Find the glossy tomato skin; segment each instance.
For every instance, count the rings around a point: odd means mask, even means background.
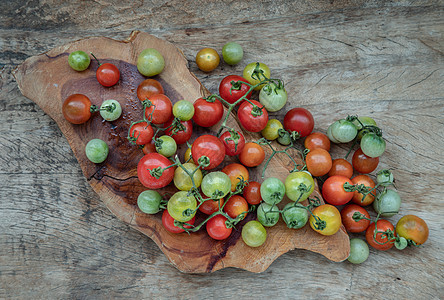
[[[366,219],[362,219],[357,222],[353,219],[354,212],[358,212],[362,214],[367,218],[368,218],[369,220],[370,216],[366,209],[356,204],[347,204],[341,211],[341,216],[342,222],[345,228],[348,232],[357,233],[362,232],[366,230],[370,224],[370,221]]]
[[[154,131],[151,126],[145,122],[138,122],[140,123],[133,124],[130,129],[130,137],[135,138],[135,143],[138,145],[145,145],[151,142],[154,135]]]
[[[212,135],[202,135],[195,140],[191,149],[191,153],[194,161],[199,165],[199,160],[202,156],[206,156],[210,159],[210,163],[207,167],[203,167],[203,169],[208,170],[212,169],[218,166],[222,162],[225,157],[225,148],[222,142],[216,137]]]
[[[206,229],[210,237],[211,237],[216,240],[223,240],[229,237],[232,231],[232,228],[227,228],[225,222],[227,219],[226,217],[220,214],[218,214],[210,219],[206,224]]]
[[[145,109],[145,118],[155,124],[163,124],[168,121],[172,118],[172,103],[170,99],[166,95],[160,94],[153,94],[148,100],[153,104]]]
[[[137,89],[137,96],[140,101],[143,101],[149,99],[152,95],[159,94],[164,94],[164,90],[160,82],[154,79],[146,79],[140,83]]]
[[[414,215],[405,215],[397,222],[396,227],[396,235],[412,241],[417,245],[423,244],[428,238],[429,234],[429,230],[427,225],[425,221],[419,217]]]
[[[244,181],[249,181],[249,173],[247,169],[242,165],[237,163],[231,163],[233,164],[229,164],[222,169],[223,173],[227,174],[230,179],[231,183],[231,191],[235,191],[236,190],[236,186],[240,181],[241,177]]]
[[[303,108],[293,108],[286,113],[284,117],[284,123],[283,121],[284,128],[288,131],[294,131],[299,132],[300,136],[303,137],[307,136],[313,131],[314,125],[314,119],[311,113],[307,109]]]
[[[242,77],[237,75],[228,75],[222,80],[219,86],[219,93],[220,97],[231,104],[235,103],[238,100],[243,96],[246,95],[250,88],[247,84],[242,84],[242,82],[247,83],[249,82]],[[245,98],[250,99],[252,92],[250,92]],[[238,88],[230,89],[234,86]]]
[[[358,172],[363,174],[367,174],[370,173],[376,169],[379,163],[379,157],[372,158],[366,155],[362,152],[361,147],[354,152],[352,159],[352,164],[354,169]]]
[[[215,99],[214,102],[208,102],[202,98],[198,98],[194,103],[194,107],[195,113],[194,111],[193,121],[198,125],[202,127],[210,127],[216,124],[222,119],[224,110],[222,104],[219,100]]]
[[[212,48],[204,48],[199,51],[196,56],[196,63],[199,69],[205,72],[209,72],[213,70],[218,66],[220,62],[220,58],[216,50]]]
[[[362,201],[363,195],[357,191],[355,191],[353,195],[352,202],[353,202],[361,206],[366,206],[372,204],[375,199],[375,197],[371,194],[370,193],[366,195],[366,197]],[[356,176],[351,179],[354,185],[363,184],[367,187],[371,188],[375,188],[375,184],[373,180],[367,175],[362,174]],[[374,194],[377,191],[373,191]]]
[[[263,162],[265,157],[265,153],[262,147],[256,143],[250,142],[251,143],[246,143],[243,149],[239,155],[239,159],[241,163],[245,166],[250,167],[255,167],[259,165]]]
[[[174,131],[172,127],[168,128],[165,132],[165,134],[170,136],[175,140],[178,145],[184,144],[185,143],[191,138],[193,130],[192,122],[193,121],[190,120],[186,121],[180,121],[180,123],[184,126],[184,130],[180,130],[174,133]],[[165,122],[164,128],[168,127],[172,125],[174,119],[171,119],[171,120],[166,123]]]
[[[240,215],[240,214],[244,213],[244,217],[242,219],[247,215],[248,211],[248,204],[246,200],[242,196],[236,195],[232,195],[227,201],[224,207],[224,211],[233,219]]]
[[[154,140],[151,140],[151,141],[143,146],[142,150],[144,154],[146,154],[156,152],[156,148],[155,145]]]
[[[73,94],[66,98],[62,106],[62,111],[64,116],[66,120],[73,124],[82,124],[86,122],[90,119],[91,115],[90,109],[91,107],[91,103],[90,99],[86,96],[82,94]]]
[[[309,219],[309,222],[312,229],[321,234],[327,236],[335,234],[339,230],[341,226],[341,217],[340,213],[336,207],[328,204],[324,204],[315,208],[312,212],[312,214]],[[325,221],[325,228],[321,229],[316,229],[316,224],[315,226],[316,221],[314,217],[315,216],[319,217],[323,221]]]
[[[219,138],[221,140],[225,147],[226,153],[226,155],[233,156],[238,155],[243,149],[245,145],[245,139],[242,133],[238,131],[234,132],[229,131],[225,131]],[[237,142],[237,146],[235,142],[235,140]]]
[[[247,130],[251,132],[259,132],[263,130],[266,126],[268,121],[268,113],[261,103],[255,100],[249,100],[261,110],[261,114],[257,116],[253,116],[252,113],[253,109],[253,105],[246,101],[241,104],[237,113],[238,118],[242,126]]]
[[[347,181],[352,186],[352,181],[348,178],[344,176],[336,175],[328,178],[324,183],[322,189],[322,195],[325,201],[330,204],[338,206],[339,205],[343,205],[347,203],[351,200],[353,196],[353,192],[346,192],[343,186]]]
[[[353,174],[353,165],[346,160],[341,158],[338,159],[334,159],[332,162],[332,166],[328,174],[329,177],[336,175],[339,175],[344,176],[348,178],[351,178]]]
[[[96,72],[96,77],[99,83],[104,86],[106,87],[110,87],[114,85],[119,81],[120,77],[120,73],[118,69],[114,64],[109,63],[105,63],[101,65],[100,65]]]
[[[260,190],[261,184],[258,182],[254,181],[250,181],[243,191],[243,195],[244,197],[250,205],[256,205],[260,204],[262,200]]]
[[[211,200],[213,199],[206,200],[209,197],[205,196],[201,191],[200,193],[201,195],[203,200],[205,200],[199,207],[199,210],[203,213],[207,215],[210,215],[214,213],[219,210],[219,208],[223,206],[224,202],[224,198],[223,198],[216,200]]]
[[[328,136],[320,132],[312,132],[306,137],[304,141],[304,145],[306,149],[313,150],[317,148],[319,148],[323,149],[327,151],[330,151],[331,144],[329,139]]]
[[[174,217],[173,219],[166,208],[162,214],[162,223],[166,230],[172,233],[179,233],[184,232],[184,229],[175,226],[174,223]],[[192,218],[192,219],[186,222],[188,224],[193,225],[195,221],[195,217]],[[184,227],[189,228],[193,227],[185,225]]]
[[[322,176],[327,174],[330,170],[332,166],[332,160],[329,152],[321,148],[317,148],[312,150],[307,154],[305,159],[308,171],[314,176]]]
[[[389,241],[387,236],[383,232],[390,230],[394,231],[394,226],[388,221],[384,219],[379,219],[376,224],[376,227],[374,222],[367,228],[365,236],[366,236],[367,243],[375,249],[385,251],[391,249],[394,245],[394,241]],[[374,237],[374,233],[377,226],[377,232],[375,239]],[[378,243],[383,243],[382,245]]]
[[[169,168],[163,171],[162,175],[158,178],[156,178],[151,175],[149,170],[159,167],[164,168],[172,164],[166,157],[165,157],[160,154],[156,153],[150,153],[142,157],[138,164],[137,170],[139,181],[146,187],[150,189],[158,189],[164,187],[170,183],[173,179],[174,175],[174,168]]]

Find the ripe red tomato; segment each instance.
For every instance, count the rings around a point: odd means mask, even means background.
[[[238,110],[237,115],[240,122],[243,127],[247,130],[251,132],[259,132],[263,130],[266,126],[268,121],[268,113],[261,103],[255,100],[250,100],[255,106],[255,107],[247,101],[243,101]]]
[[[235,218],[240,215],[240,214],[245,212],[244,216],[242,219],[246,216],[249,209],[247,201],[242,197],[238,195],[232,195],[227,201],[224,207],[224,211],[232,218]]]
[[[138,145],[145,145],[151,142],[154,134],[154,132],[151,126],[145,122],[140,122],[132,125],[130,129],[130,137],[135,139],[135,143]]]
[[[82,124],[86,122],[90,119],[91,115],[91,111],[90,110],[92,105],[90,99],[86,96],[82,94],[74,94],[66,98],[62,106],[62,111],[65,119],[71,123],[76,124]]]
[[[162,214],[162,223],[166,230],[172,233],[179,233],[184,232],[184,229],[181,228],[174,225],[174,217],[173,219],[166,208]],[[186,222],[188,224],[193,225],[195,221],[195,215],[192,219]],[[184,227],[187,228],[191,228],[192,226],[185,225]]]
[[[353,195],[352,201],[357,204],[361,206],[365,206],[369,205],[374,202],[375,197],[371,194],[367,194],[367,195],[363,201],[362,202],[363,195],[357,191],[355,191]],[[359,184],[363,184],[367,187],[373,188],[375,187],[375,183],[374,182],[369,176],[365,175],[357,175],[351,179],[353,184],[355,185]]]
[[[223,173],[227,174],[230,179],[231,183],[231,191],[235,192],[236,188],[236,185],[240,182],[240,178],[243,178],[244,182],[249,180],[249,173],[247,169],[242,165],[237,163],[233,163],[224,167],[222,170]]]
[[[158,189],[167,186],[173,179],[175,171],[173,167],[167,169],[163,171],[159,178],[154,177],[149,172],[159,167],[164,168],[171,165],[171,162],[164,156],[158,153],[149,153],[141,158],[138,164],[137,170],[139,181],[146,187],[150,189]]]
[[[265,153],[263,149],[260,145],[256,143],[250,142],[251,143],[246,143],[243,149],[239,155],[239,159],[241,163],[245,166],[250,167],[255,167],[259,165],[263,162],[265,157]]]
[[[249,204],[254,205],[258,205],[262,200],[260,190],[261,183],[254,181],[250,181],[243,191],[243,195]]]
[[[149,143],[145,144],[142,149],[143,153],[146,154],[156,152],[156,149],[154,140],[152,139]]]
[[[164,94],[164,90],[161,84],[157,80],[151,79],[146,79],[140,83],[137,89],[137,96],[140,101],[142,101],[146,100],[153,95],[158,94]]]
[[[209,235],[214,239],[219,240],[223,240],[229,237],[232,231],[232,228],[227,228],[225,222],[227,219],[226,217],[220,214],[218,214],[207,221],[206,225],[206,229]]]
[[[227,75],[221,82],[219,86],[219,93],[220,97],[231,104],[235,103],[238,100],[247,93],[250,88],[249,86],[242,83],[248,83],[248,81],[242,77],[237,75]],[[250,92],[245,98],[250,99],[252,92]]]
[[[286,113],[284,117],[284,128],[288,131],[295,131],[299,133],[301,138],[309,135],[312,131],[314,127],[314,120],[312,115],[307,109],[301,108],[293,108]]]
[[[328,178],[324,183],[322,189],[322,195],[325,201],[329,203],[337,206],[339,205],[343,205],[347,203],[351,200],[353,196],[353,192],[349,192],[345,191],[343,186],[347,181],[351,186],[352,184],[351,180],[344,176],[336,175]]]
[[[367,228],[365,236],[367,241],[369,245],[378,250],[382,250],[383,251],[388,250],[394,246],[394,239],[390,241],[385,232],[388,230],[394,231],[394,226],[388,221],[384,219],[379,219],[376,224],[376,228],[374,222]],[[377,229],[376,237],[374,237],[375,229]]]
[[[379,157],[372,158],[366,155],[362,152],[361,148],[358,148],[353,155],[352,160],[352,164],[354,169],[358,172],[364,174],[370,173],[375,170],[379,163]]]
[[[328,136],[320,132],[312,132],[306,137],[304,141],[304,145],[306,149],[313,150],[317,148],[321,148],[329,152],[331,144],[329,139]]]
[[[332,163],[332,166],[328,174],[329,177],[336,175],[340,175],[349,178],[353,175],[353,165],[344,159],[340,158],[338,159],[334,159]]]
[[[184,144],[185,143],[191,138],[193,130],[192,122],[193,121],[190,120],[186,121],[180,121],[180,123],[184,126],[184,130],[178,130],[180,131],[175,130],[171,127],[166,130],[165,134],[170,136],[175,140],[178,145]],[[174,119],[172,119],[163,125],[166,128],[172,125]]]
[[[155,124],[162,124],[170,120],[172,116],[172,103],[170,99],[166,95],[160,94],[157,94],[150,96],[149,101],[153,104],[145,109],[145,118]]]
[[[100,65],[96,72],[96,77],[99,83],[105,87],[109,87],[115,85],[118,81],[120,77],[120,73],[118,69],[114,64],[109,63],[105,63]]]
[[[358,212],[362,214],[367,218],[369,219],[371,217],[370,216],[366,209],[358,205],[354,204],[347,204],[341,211],[341,216],[342,222],[345,228],[348,232],[357,233],[362,232],[366,230],[370,224],[370,220],[365,219],[362,219],[357,222],[353,219],[354,212]]]
[[[330,171],[332,164],[332,160],[329,152],[324,149],[320,148],[315,148],[307,154],[305,159],[308,171],[314,176],[322,176],[326,174]]]
[[[207,167],[203,167],[203,169],[208,170],[212,169],[218,166],[222,162],[225,157],[225,148],[222,142],[216,137],[212,135],[202,135],[196,139],[193,143],[191,150],[191,154],[194,161],[198,164],[199,159],[203,156],[209,157],[210,163]]]
[[[194,111],[193,121],[198,125],[202,127],[210,127],[216,124],[222,119],[224,110],[222,103],[218,99],[214,99],[214,102],[209,102],[203,98],[199,98],[193,103],[194,107],[195,113]]]
[[[225,146],[226,154],[230,156],[238,155],[243,149],[245,145],[245,139],[242,133],[238,131],[225,131],[219,138]]]
[[[208,199],[201,191],[200,193],[201,195],[203,200],[205,200],[199,207],[199,210],[205,214],[208,215],[210,215],[214,213],[219,210],[219,208],[223,206],[224,202],[224,198],[223,198],[216,200],[206,200],[204,199]]]
[[[396,232],[397,236],[404,237],[405,239],[413,241],[416,245],[420,245],[424,243],[428,239],[429,231],[428,227],[425,221],[417,216],[413,215],[405,215],[397,222],[396,227]]]

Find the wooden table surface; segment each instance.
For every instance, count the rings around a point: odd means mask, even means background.
[[[0,134],[0,299],[67,298],[171,298],[188,299],[240,297],[313,298],[444,299],[443,213],[441,190],[444,179],[442,152],[444,148],[444,120],[443,57],[444,1],[364,1],[228,1],[85,1],[75,0],[60,4],[56,1],[1,1],[0,46],[1,51]],[[403,201],[399,215],[389,218],[394,224],[402,215],[415,214],[426,220],[430,229],[429,240],[419,248],[382,252],[371,249],[369,259],[361,265],[330,262],[322,256],[307,251],[295,250],[281,256],[265,272],[257,274],[233,268],[224,269],[211,274],[184,274],[175,269],[151,240],[121,222],[109,212],[88,184],[66,140],[53,120],[31,101],[21,94],[11,72],[28,57],[39,54],[74,40],[92,36],[104,36],[121,40],[126,39],[133,30],[141,30],[172,42],[184,52],[191,70],[211,92],[217,92],[219,81],[228,74],[240,74],[247,63],[259,60],[267,64],[274,75],[285,80],[290,102],[287,107],[302,106],[310,110],[315,118],[315,130],[325,131],[329,124],[337,119],[354,114],[371,116],[378,122],[388,143],[378,168],[391,168],[395,175],[397,188]],[[205,46],[220,50],[227,41],[237,41],[245,48],[244,60],[234,68],[223,63],[212,73],[199,72],[194,61],[195,53]],[[333,155],[338,157],[346,153],[346,146],[336,146]]]

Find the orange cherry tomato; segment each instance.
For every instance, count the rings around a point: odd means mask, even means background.
[[[262,200],[260,190],[261,183],[254,181],[250,181],[243,191],[243,195],[249,204],[254,205],[258,205]]]
[[[328,173],[332,166],[332,160],[329,152],[324,149],[320,148],[315,148],[307,154],[305,159],[308,171],[314,176],[322,176]]]
[[[209,72],[213,70],[218,66],[220,62],[220,58],[216,50],[212,48],[204,48],[199,51],[196,56],[196,62],[199,69],[205,72]]]
[[[341,211],[341,216],[342,222],[344,226],[348,232],[357,233],[362,232],[366,230],[370,224],[370,220],[365,219],[362,219],[356,222],[353,218],[354,212],[358,212],[362,214],[367,218],[369,219],[371,217],[370,216],[366,209],[358,205],[354,204],[347,204]]]
[[[352,202],[353,202],[361,206],[366,206],[372,204],[375,199],[375,197],[371,194],[367,194],[363,201],[362,199],[364,195],[360,193],[356,190],[353,195]],[[355,185],[359,184],[363,184],[367,187],[374,188],[375,184],[373,180],[367,175],[357,175],[351,179],[352,183]]]
[[[82,124],[86,122],[90,119],[91,115],[91,111],[90,110],[92,105],[90,99],[86,96],[82,94],[73,94],[66,98],[63,104],[62,109],[63,114],[66,120],[74,124]]]
[[[341,158],[338,159],[334,159],[332,163],[332,166],[328,174],[329,177],[336,175],[339,175],[344,176],[348,178],[351,178],[353,174],[353,165],[346,160]]]
[[[201,191],[200,193],[201,195],[203,200],[205,200],[200,206],[199,205],[199,210],[203,213],[209,215],[210,215],[219,210],[219,208],[223,206],[224,202],[224,199],[222,198],[217,200],[209,199],[211,200],[206,200],[209,197],[206,197]]]
[[[427,224],[424,220],[414,215],[405,215],[397,222],[396,227],[396,235],[407,239],[413,241],[416,245],[420,245],[424,243],[428,239],[429,231]]]
[[[377,157],[373,158],[366,155],[362,152],[361,148],[358,148],[353,155],[352,160],[352,164],[354,169],[358,172],[364,174],[370,173],[375,170],[379,163],[379,157]]]
[[[388,230],[394,231],[394,226],[388,221],[384,219],[379,219],[376,224],[376,227],[374,222],[367,228],[365,236],[367,241],[369,245],[378,250],[384,251],[388,250],[394,246],[394,239],[390,240],[385,232]],[[376,229],[377,229],[376,237],[374,234]]]
[[[164,94],[164,90],[161,84],[157,80],[151,79],[146,79],[140,83],[137,89],[137,96],[141,102],[156,94]]]
[[[244,181],[248,181],[249,179],[249,173],[247,169],[242,165],[237,163],[233,163],[224,167],[222,170],[223,173],[227,174],[230,179],[231,183],[231,190],[233,193],[236,189],[236,185],[240,182],[241,177]]]
[[[324,134],[320,132],[313,132],[307,136],[304,141],[304,145],[306,149],[312,150],[317,148],[321,148],[327,151],[331,150],[330,149],[330,141],[327,135]]]
[[[234,195],[228,199],[224,207],[224,211],[232,218],[236,218],[238,216],[242,213],[245,213],[243,218],[241,219],[245,218],[246,215],[248,211],[248,204],[246,200],[246,199],[241,196],[237,195]]]
[[[350,179],[346,177],[337,175],[328,178],[324,183],[322,189],[322,195],[325,201],[330,204],[338,206],[339,205],[343,205],[349,202],[352,198],[354,192],[349,192],[344,189],[344,184],[347,183],[353,185]]]
[[[317,207],[312,211],[312,215],[310,216],[309,221],[311,228],[317,232],[323,235],[327,235],[327,236],[335,234],[339,229],[341,225],[341,217],[340,213],[336,207],[328,204],[324,204]],[[321,220],[325,222],[321,227],[316,227],[320,225],[318,224],[315,216],[317,216]]]
[[[265,153],[262,147],[258,144],[253,142],[248,142],[250,143],[246,143],[243,149],[239,155],[239,159],[241,163],[245,166],[250,167],[255,167],[259,165],[264,161],[265,157]]]

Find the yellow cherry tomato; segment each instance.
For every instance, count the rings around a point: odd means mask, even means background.
[[[309,222],[312,229],[321,234],[327,236],[335,234],[340,228],[342,223],[341,220],[341,216],[339,210],[335,206],[326,204],[316,207],[312,212],[312,214],[309,219]],[[317,215],[317,218],[313,217]]]
[[[213,70],[218,66],[220,62],[220,58],[216,50],[212,48],[204,48],[199,51],[196,56],[196,62],[199,69],[205,72],[209,72]]]
[[[268,140],[274,140],[278,138],[279,136],[278,131],[279,129],[283,129],[283,125],[282,124],[279,120],[275,119],[270,119],[267,123],[266,127],[262,130],[262,136]]]
[[[244,68],[243,73],[243,78],[245,78],[250,84],[255,85],[259,83],[266,78],[270,78],[270,70],[267,65],[258,62],[254,62],[249,64]],[[261,90],[264,85],[265,87],[265,83],[254,88],[254,90]],[[255,70],[257,66],[261,75],[252,74]]]
[[[193,184],[190,176],[184,171],[182,167],[177,167],[175,171],[173,179],[174,183],[174,184],[179,190],[184,191],[189,191],[193,186]],[[195,173],[193,175],[193,179],[196,186],[196,188],[200,186],[202,181],[203,175],[201,171],[195,164],[191,163],[186,163],[182,165],[189,173],[191,173],[196,169]]]

